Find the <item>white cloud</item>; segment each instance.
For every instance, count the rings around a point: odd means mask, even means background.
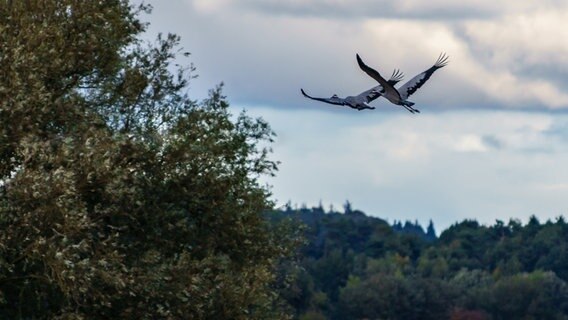
[[[545,0],[538,2],[530,1],[503,0],[498,2],[490,0],[466,0],[460,1],[438,0],[427,1],[417,0],[401,0],[396,2],[384,0],[290,0],[286,1],[274,0],[187,0],[197,8],[204,8],[208,11],[213,7],[218,9],[261,12],[265,14],[278,15],[311,16],[325,17],[332,19],[349,19],[365,17],[385,18],[438,19],[448,19],[452,20],[473,17],[489,18],[507,12],[530,12],[541,7],[557,7],[563,4],[561,0]]]
[[[232,5],[234,1],[230,0],[192,0],[194,1],[189,1],[194,7],[197,11],[205,13],[212,13],[225,9],[230,5]]]
[[[464,134],[466,135],[461,135],[455,145],[455,150],[462,152],[487,152],[489,149],[483,141],[482,136],[477,135],[473,134]]]
[[[366,46],[366,52],[380,52],[383,65],[403,65],[416,68],[419,62],[424,66],[423,57],[430,56],[435,57],[442,50],[448,53],[451,61],[449,66],[443,69],[433,76],[442,80],[430,80],[427,91],[430,95],[424,101],[429,104],[434,104],[436,100],[449,94],[455,96],[450,101],[454,104],[461,105],[459,98],[464,98],[466,105],[478,96],[460,95],[456,98],[456,92],[463,92],[472,91],[490,97],[498,103],[514,108],[522,108],[538,106],[544,106],[548,108],[568,108],[568,93],[564,92],[552,83],[543,79],[532,79],[523,77],[512,72],[512,68],[507,64],[488,64],[474,55],[466,39],[460,38],[456,32],[443,22],[395,20],[370,20],[366,24],[371,39]],[[559,66],[568,68],[568,61],[565,57],[568,52],[561,51],[560,55],[565,62]],[[493,30],[486,30],[478,33],[492,40]],[[417,71],[409,73],[409,77],[428,68],[423,66]],[[455,82],[441,73],[448,73],[454,79],[459,79]],[[517,52],[523,49],[518,46],[511,49]],[[517,61],[514,56],[510,56],[508,60]],[[388,52],[382,53],[383,48],[389,48]],[[554,32],[546,37],[558,36]],[[514,28],[510,28],[512,36]],[[479,22],[488,24],[493,25],[488,22]],[[500,48],[496,45],[495,50]]]
[[[474,47],[481,51],[487,52],[493,67],[506,68],[517,71],[521,65],[552,65],[567,69],[568,43],[568,28],[563,27],[568,19],[568,6],[546,10],[540,10],[519,14],[510,14],[491,20],[473,20],[465,22],[465,32]]]
[[[300,86],[314,96],[349,95],[356,94],[374,85],[374,81],[360,71],[353,56],[357,52],[361,53],[369,64],[389,74],[393,68],[401,68],[407,79],[431,66],[440,52],[445,51],[451,56],[449,66],[437,72],[423,89],[412,96],[418,108],[454,109],[459,108],[568,109],[568,93],[557,80],[559,70],[568,70],[567,45],[562,39],[568,38],[567,31],[559,27],[568,17],[568,6],[552,0],[544,2],[524,1],[470,1],[460,2],[441,0],[426,3],[416,0],[378,3],[368,0],[349,1],[331,0],[301,1],[174,0],[155,4],[154,16],[171,30],[180,34],[185,49],[190,51],[200,76],[193,84],[194,92],[203,92],[222,81],[226,82],[226,92],[233,103],[290,107],[317,108],[313,101],[306,100],[299,93]],[[470,12],[464,19],[439,19],[419,16],[407,17],[366,14],[362,16],[342,15],[345,10],[381,11],[393,5],[394,10],[425,12],[429,11],[462,10]],[[524,74],[523,70],[541,66],[549,68],[536,78]],[[380,98],[374,105],[381,108],[393,108]],[[292,14],[288,11],[312,10],[313,14]],[[474,12],[473,7],[491,13],[486,15]],[[326,11],[335,11],[339,15],[325,15]]]
[[[493,223],[495,219],[507,220],[512,217],[526,219],[533,213],[543,220],[567,213],[568,205],[565,195],[568,172],[559,169],[560,164],[568,161],[568,142],[560,138],[552,137],[546,133],[559,122],[568,121],[568,116],[553,116],[543,113],[503,112],[486,111],[480,112],[458,112],[412,115],[402,111],[390,114],[370,112],[365,116],[349,110],[335,114],[320,112],[285,112],[262,108],[253,110],[269,121],[277,131],[282,133],[275,146],[275,158],[283,162],[277,177],[269,182],[274,185],[275,198],[282,204],[289,200],[315,205],[321,200],[325,203],[332,202],[337,207],[347,198],[367,213],[390,219],[417,219],[425,224],[431,217],[439,227],[448,227],[451,223],[467,218],[474,218],[483,223]],[[492,137],[500,142],[499,148],[488,144],[483,137]],[[294,130],[287,129],[293,123]]]
[[[519,103],[523,105],[544,105],[550,108],[568,108],[568,92],[562,84],[555,83],[545,78],[535,79],[522,73],[529,68],[554,69],[561,72],[568,72],[568,43],[561,39],[568,39],[568,28],[561,27],[568,18],[568,8],[560,7],[553,10],[540,10],[526,14],[514,15],[507,15],[498,19],[468,21],[464,23],[465,32],[473,52],[482,53],[478,60],[483,63],[485,70],[479,79],[488,86],[492,95],[506,103],[514,106]],[[477,70],[484,70],[478,66]]]

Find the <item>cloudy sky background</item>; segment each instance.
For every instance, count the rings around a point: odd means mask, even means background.
[[[551,0],[536,1],[442,0],[423,1],[419,0],[382,1],[365,0],[169,0],[150,1],[155,11],[144,19],[151,23],[148,37],[154,37],[157,32],[172,32],[181,36],[183,49],[191,52],[199,77],[191,82],[190,94],[197,99],[205,97],[209,89],[222,82],[235,113],[242,109],[269,122],[278,135],[274,148],[274,158],[282,162],[277,178],[265,180],[273,186],[274,199],[281,205],[287,202],[316,206],[321,200],[326,207],[332,204],[339,209],[348,198],[358,210],[390,220],[417,220],[425,225],[431,217],[439,231],[468,217],[488,224],[513,217],[525,222],[532,213],[542,221],[568,214],[568,26],[568,2]],[[450,64],[434,74],[429,82],[411,98],[422,114],[413,115],[381,98],[371,103],[378,109],[359,112],[306,99],[298,92],[301,87],[314,96],[328,97],[335,93],[341,96],[357,94],[377,84],[357,67],[354,53],[359,53],[368,64],[387,74],[400,67],[408,79],[430,67],[442,51],[450,56]]]

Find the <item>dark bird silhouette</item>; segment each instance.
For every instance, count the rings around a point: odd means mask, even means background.
[[[434,65],[425,71],[415,76],[397,89],[381,76],[379,72],[365,64],[357,53],[356,55],[357,61],[361,69],[379,83],[384,90],[379,93],[394,104],[403,106],[412,113],[419,113],[420,111],[412,107],[415,103],[407,100],[409,96],[413,94],[417,90],[424,85],[424,84],[436,70],[448,65],[448,56],[444,53],[442,53]]]
[[[359,110],[368,109],[375,109],[375,107],[370,106],[368,103],[378,98],[383,90],[382,86],[378,85],[355,96],[348,96],[344,98],[340,98],[335,94],[329,98],[323,98],[313,97],[309,95],[301,88],[301,93],[307,98],[331,104],[351,107],[351,108]],[[387,82],[390,86],[397,84],[403,78],[403,74],[398,70],[394,70],[390,78]]]

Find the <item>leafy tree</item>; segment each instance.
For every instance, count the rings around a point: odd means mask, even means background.
[[[492,313],[496,319],[563,319],[567,318],[568,312],[568,287],[565,282],[558,278],[554,273],[548,272],[537,271],[529,274],[524,273],[501,279],[495,285],[492,291],[492,296],[493,300],[491,305]]]
[[[306,223],[307,247],[302,252],[301,264],[306,270],[301,283],[309,284],[302,291],[304,299],[290,300],[300,317],[326,317],[330,319],[508,319],[567,319],[568,315],[564,301],[568,267],[568,226],[562,217],[542,224],[533,216],[524,227],[518,220],[511,220],[506,224],[498,219],[492,226],[480,225],[476,220],[464,220],[443,231],[439,239],[428,239],[428,233],[433,234],[433,223],[426,233],[417,223],[395,221],[392,226],[380,219],[366,216],[360,211],[351,209],[351,214],[324,213],[314,208],[299,211],[295,213],[285,212],[275,213],[297,218]]]
[[[450,320],[486,320],[490,319],[490,317],[486,312],[479,310],[466,310],[457,308],[453,310],[452,309],[450,316]]]
[[[345,285],[350,271],[353,260],[353,254],[350,252],[345,253],[338,249],[334,249],[328,254],[319,259],[308,266],[309,270],[311,270],[317,288],[321,288],[322,291],[328,294],[331,299],[336,300],[338,295],[339,288]]]
[[[138,19],[140,13],[149,11],[148,6],[132,7],[126,0],[103,0],[80,2],[71,0],[0,1],[0,318],[108,318],[172,319],[187,318],[260,319],[285,317],[273,286],[278,262],[292,253],[299,239],[290,227],[268,225],[262,212],[273,205],[267,200],[270,192],[257,181],[260,176],[275,173],[276,163],[268,159],[268,149],[261,146],[272,141],[273,133],[266,122],[241,114],[234,120],[228,110],[228,104],[219,87],[210,92],[209,98],[199,103],[190,99],[186,92],[193,67],[183,68],[172,74],[170,65],[177,54],[178,36],[160,36],[155,44],[147,45],[138,40],[145,27]]]
[[[302,320],[326,320],[327,318],[321,313],[317,311],[308,311],[308,312],[302,315],[299,319]]]
[[[491,290],[495,282],[494,278],[488,272],[481,270],[472,270],[462,269],[453,276],[448,282],[450,286],[456,293],[456,297],[453,302],[456,309],[452,311],[462,310],[480,310],[487,307],[492,302],[488,301]]]
[[[427,280],[419,278],[388,274],[378,273],[363,281],[359,279],[351,279],[341,291],[339,302],[341,307],[339,319],[433,319],[442,319],[448,317],[447,307],[450,303],[449,290],[443,282]]]
[[[448,265],[444,257],[438,256],[436,250],[429,248],[423,252],[418,260],[417,270],[421,275],[425,277],[440,278],[444,278],[448,276]]]

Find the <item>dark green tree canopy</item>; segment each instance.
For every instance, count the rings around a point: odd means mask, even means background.
[[[266,122],[248,117],[245,113],[232,118],[220,87],[211,90],[209,98],[201,102],[191,100],[186,92],[194,70],[191,65],[172,72],[172,61],[188,55],[178,49],[178,37],[174,35],[160,36],[154,44],[146,44],[139,40],[145,26],[139,19],[140,14],[150,12],[147,6],[134,7],[126,0],[27,0],[0,2],[0,319],[52,318],[222,319],[283,318],[274,286],[277,263],[292,252],[297,241],[295,236],[280,227],[267,224],[261,212],[271,206],[268,189],[259,183],[258,177],[275,173],[276,163],[269,159],[267,146],[275,136]]]
[[[292,217],[306,224],[305,236],[308,242],[302,251],[299,270],[293,271],[297,276],[290,287],[283,289],[285,297],[300,319],[526,319],[568,319],[568,310],[566,301],[568,274],[568,225],[563,217],[541,223],[533,217],[525,225],[513,219],[506,223],[497,219],[494,225],[483,225],[474,220],[466,220],[453,225],[436,238],[432,221],[426,231],[417,223],[395,221],[390,226],[385,220],[351,209],[351,213],[323,212],[321,207],[292,209],[290,205],[276,212],[275,216]]]

